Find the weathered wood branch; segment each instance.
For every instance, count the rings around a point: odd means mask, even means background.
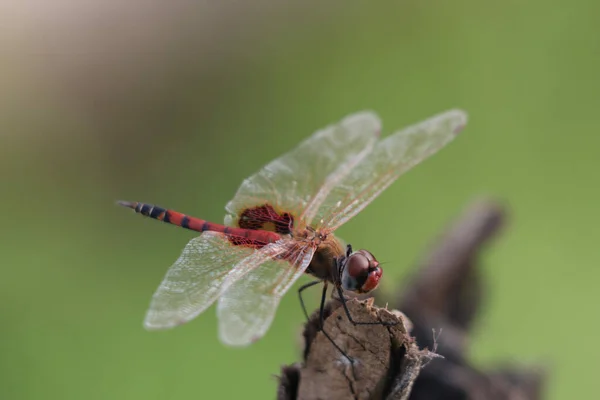
[[[339,302],[332,300],[326,306],[325,330],[334,338],[335,342],[356,361],[353,365],[337,351],[318,329],[318,314],[314,313],[304,330],[305,343],[304,362],[283,368],[277,395],[280,400],[317,399],[448,399],[536,400],[541,398],[544,374],[540,368],[503,368],[487,372],[476,369],[468,362],[467,353],[469,331],[483,299],[482,279],[477,268],[477,256],[484,244],[497,233],[504,220],[504,211],[499,205],[488,201],[479,201],[471,205],[457,221],[450,227],[420,264],[411,278],[392,296],[376,295],[380,300],[391,299],[390,303],[405,313],[374,307],[372,298],[365,300],[354,299],[347,303],[354,319],[361,321],[399,321],[395,326],[369,325],[355,326],[349,322]],[[436,349],[436,354],[426,349]]]
[[[297,365],[284,368],[282,381],[284,388],[280,386],[279,399],[343,399],[354,398],[358,399],[379,398],[400,399],[407,399],[414,381],[423,363],[431,359],[431,352],[421,351],[410,336],[407,327],[411,325],[403,314],[374,306],[373,298],[364,300],[354,299],[347,302],[350,313],[356,321],[372,322],[381,321],[398,323],[392,326],[376,325],[366,326],[354,325],[348,320],[340,302],[332,300],[327,304],[325,324],[324,328],[336,342],[355,362],[352,363],[334,347],[318,329],[319,323],[318,311],[314,313],[305,328],[305,360],[302,366]]]

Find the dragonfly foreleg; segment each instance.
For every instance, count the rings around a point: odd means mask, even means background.
[[[318,328],[323,334],[342,355],[346,358],[352,363],[355,361],[349,356],[338,346],[330,335],[324,330],[325,308],[325,302],[327,291],[328,286],[327,281],[316,280],[303,285],[298,289],[299,298],[304,313],[308,321],[310,321],[302,295],[302,292],[306,289],[311,287],[323,281],[323,287],[322,294],[319,311],[319,324]]]
[[[310,319],[308,314],[306,308],[305,304],[303,300],[302,293],[305,289],[309,288],[321,282],[320,280],[316,280],[303,285],[298,289],[298,293],[301,305],[307,321]]]
[[[352,253],[353,252],[352,245],[350,244],[348,244],[346,250],[346,257],[349,257]]]
[[[325,302],[328,284],[327,285],[327,281],[324,281],[320,307],[320,330],[323,334],[341,354],[350,361],[351,365],[354,363],[354,359],[347,355],[335,342],[324,329],[324,316]]]

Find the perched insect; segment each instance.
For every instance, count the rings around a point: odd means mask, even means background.
[[[202,233],[191,240],[167,273],[152,299],[144,324],[147,329],[170,328],[190,321],[218,300],[217,309],[220,339],[225,344],[239,346],[247,345],[263,336],[270,326],[281,298],[305,272],[319,279],[299,288],[301,304],[306,314],[301,294],[304,289],[320,282],[324,282],[321,303],[323,309],[328,284],[333,284],[351,322],[362,324],[352,319],[345,302],[344,291],[367,293],[376,288],[382,276],[382,269],[375,257],[367,250],[354,251],[334,236],[334,231],[362,210],[402,174],[449,143],[465,127],[467,116],[462,110],[450,110],[379,140],[381,123],[373,112],[356,113],[315,133],[291,151],[274,160],[242,183],[235,196],[227,205],[224,226],[156,206],[137,202],[118,202],[146,216]],[[333,345],[345,354],[331,338]]]

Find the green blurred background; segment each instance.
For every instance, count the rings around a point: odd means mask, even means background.
[[[146,333],[141,325],[151,294],[192,233],[135,216],[113,204],[118,199],[155,203],[218,222],[241,180],[324,125],[363,108],[376,110],[384,121],[384,134],[451,107],[465,108],[471,116],[466,130],[452,145],[399,180],[338,233],[348,242],[368,249],[387,263],[384,290],[397,288],[438,232],[475,197],[489,194],[506,202],[512,218],[502,237],[484,254],[482,266],[488,282],[487,300],[472,343],[472,360],[483,367],[506,362],[541,363],[552,368],[547,391],[549,399],[592,398],[600,356],[597,343],[600,261],[598,250],[600,57],[599,2],[588,0],[568,2],[407,1],[397,2],[219,2],[83,1],[4,1],[0,3],[0,203],[2,207],[0,303],[0,399],[120,399],[273,398],[279,365],[299,360],[299,328],[303,319],[295,294],[285,297],[273,326],[264,339],[246,349],[229,349],[218,343],[214,308],[177,330]],[[318,290],[312,294],[312,306],[317,304]]]

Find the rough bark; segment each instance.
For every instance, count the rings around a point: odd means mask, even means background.
[[[318,329],[319,321],[318,311],[314,313],[305,328],[305,359],[302,365],[297,364],[283,369],[278,399],[375,399],[379,398],[396,399],[406,399],[422,365],[431,359],[434,354],[426,350],[419,350],[414,340],[408,333],[409,322],[402,313],[373,306],[373,298],[364,300],[352,299],[347,302],[350,313],[356,321],[373,322],[377,321],[398,322],[392,326],[376,325],[368,326],[354,325],[348,320],[340,302],[331,300],[327,305],[325,324],[324,328],[335,341],[354,362],[352,363],[334,347]]]

